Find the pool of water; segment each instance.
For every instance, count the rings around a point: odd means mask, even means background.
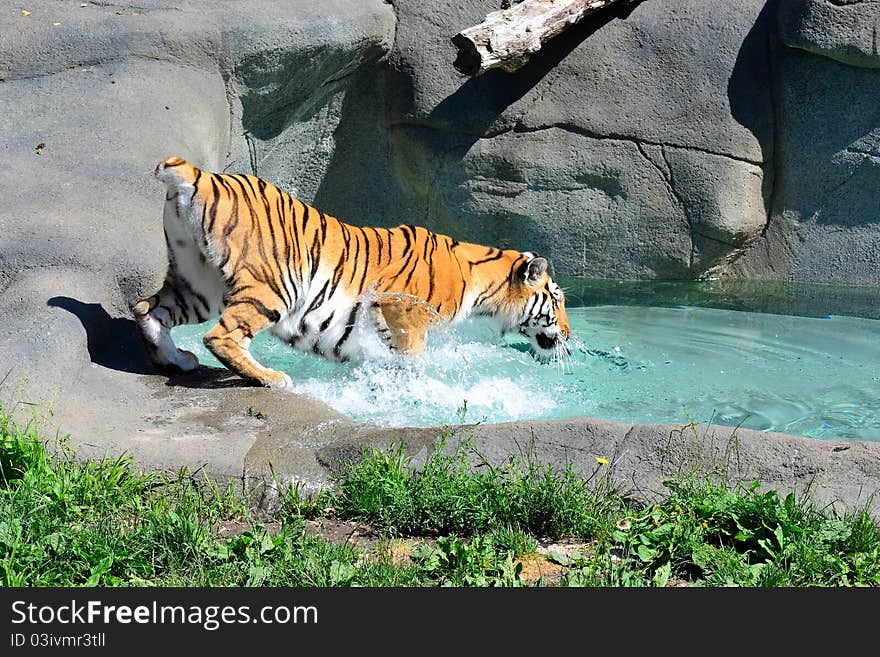
[[[297,353],[267,334],[256,337],[251,351],[265,365],[289,372],[297,392],[315,397],[353,418],[387,426],[427,426],[468,422],[497,422],[527,419],[594,416],[634,423],[706,422],[837,440],[880,440],[880,321],[870,316],[879,308],[865,288],[787,287],[770,303],[772,288],[756,289],[750,302],[746,287],[726,286],[724,292],[709,284],[628,284],[567,281],[569,302],[591,304],[569,309],[574,337],[572,355],[563,362],[541,363],[534,359],[520,336],[498,337],[488,324],[472,321],[433,333],[425,354],[407,359],[375,347],[362,362],[337,364],[314,355]],[[174,328],[177,345],[195,351],[204,364],[220,365],[201,345],[201,337],[211,324]],[[840,305],[847,295],[861,317],[823,312],[847,309]],[[803,314],[758,313],[744,308],[778,308]]]

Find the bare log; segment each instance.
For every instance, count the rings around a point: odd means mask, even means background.
[[[494,68],[501,68],[510,73],[521,67],[548,41],[584,17],[615,3],[628,4],[635,0],[522,0],[518,4],[488,14],[482,23],[466,29],[454,36],[451,41],[459,50],[453,66],[460,72],[470,76],[476,76]]]

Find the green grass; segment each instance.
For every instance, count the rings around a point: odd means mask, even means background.
[[[414,469],[404,455],[402,445],[393,446],[385,452],[373,448],[368,450],[363,461],[349,468],[338,484],[338,493],[332,504],[343,517],[359,519],[396,534],[434,535],[481,533],[500,527],[517,528],[533,535],[557,538],[566,536],[589,535],[599,531],[617,500],[605,477],[599,477],[595,482],[576,476],[570,466],[558,473],[550,465],[540,465],[530,454],[510,458],[503,466],[493,467],[480,457],[480,467],[470,467],[467,456],[477,454],[471,449],[459,449],[449,456],[444,453],[446,439],[441,437],[425,464],[418,470]]]
[[[172,474],[140,474],[128,456],[87,462],[75,460],[62,441],[45,441],[34,422],[19,427],[0,407],[0,586],[522,586],[522,558],[533,558],[538,539],[580,538],[581,552],[551,551],[549,558],[563,567],[559,584],[574,586],[662,586],[675,579],[699,586],[847,586],[880,584],[880,530],[866,511],[838,515],[831,509],[816,509],[809,499],[763,491],[756,484],[732,490],[692,475],[670,483],[668,499],[644,509],[631,504],[608,483],[607,466],[599,464],[592,476],[582,479],[569,468],[558,471],[525,454],[492,468],[467,444],[451,451],[442,437],[422,468],[414,468],[401,447],[365,451],[362,460],[349,466],[334,489],[311,499],[288,487],[275,520],[279,528],[270,534],[235,487],[219,486],[183,471]],[[408,559],[395,561],[382,544],[368,554],[355,546],[332,543],[304,532],[307,518],[325,514],[365,522],[390,536],[421,536]],[[236,520],[252,528],[232,538],[220,538],[214,528],[225,520]]]

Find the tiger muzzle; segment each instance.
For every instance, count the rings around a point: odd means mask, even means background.
[[[560,340],[560,337],[557,335],[548,335],[544,333],[538,333],[536,336],[536,340],[540,348],[547,350],[554,349],[556,345]]]

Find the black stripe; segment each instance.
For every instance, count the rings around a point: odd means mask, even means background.
[[[389,264],[393,259],[393,238],[394,236],[390,228],[383,229],[386,231],[388,239],[388,258]]]
[[[288,307],[285,300],[285,296],[275,277],[273,276],[271,271],[267,271],[263,263],[253,263],[247,262],[242,265],[242,269],[246,271],[252,276],[254,280],[266,286]]]
[[[265,210],[265,218],[269,228],[272,242],[271,246],[272,250],[272,258],[266,261],[266,268],[270,272],[272,280],[278,279],[278,293],[287,308],[292,308],[292,300],[287,290],[287,286],[283,284],[283,265],[278,253],[278,245],[279,241],[276,233],[274,219],[278,213],[274,212],[266,193],[267,183],[261,179],[258,179],[258,186]],[[273,269],[272,265],[274,265],[277,271]]]
[[[188,304],[187,302],[176,285],[172,287],[172,292],[175,299],[180,310],[188,315]]]
[[[357,293],[360,294],[363,290],[369,267],[370,257],[370,250],[369,239],[365,231],[361,227],[361,231],[364,237],[364,261],[362,267],[363,270],[360,282],[358,286]]]
[[[532,262],[528,258],[524,256],[519,256],[525,258],[523,262],[517,266],[519,259],[519,257],[512,267],[511,273],[512,275],[514,268],[516,271],[516,275],[519,281],[525,281],[527,275],[529,263]]]
[[[251,177],[243,174],[228,174],[233,178],[241,184],[244,190],[243,184],[246,183],[252,194],[257,199],[257,193],[251,181]]]
[[[298,224],[294,202],[295,199],[285,193],[284,195],[288,202],[288,210],[290,213],[292,227],[291,228],[291,244],[293,248],[293,260],[294,270],[300,275],[301,270],[299,266],[301,263],[301,255]],[[300,282],[298,276],[297,281]]]
[[[359,259],[360,249],[360,240],[358,236],[359,232],[363,231],[354,231],[353,229],[352,234],[354,236],[355,244],[355,252],[352,266],[351,267],[351,274],[349,282],[349,285],[353,284],[355,276],[356,276]]]
[[[271,323],[276,323],[280,320],[281,316],[278,311],[268,308],[259,300],[253,297],[242,297],[234,300],[229,306],[230,309],[238,305],[251,305],[260,314],[269,319]]]
[[[497,253],[493,256],[477,261],[470,262],[471,266],[475,266],[487,263],[492,261],[499,260],[503,255],[503,251],[497,249]]]
[[[220,191],[214,176],[212,176],[211,181],[213,197],[214,197],[209,214],[210,219],[207,231],[209,232],[213,232],[213,228],[217,217],[217,208],[219,203]]]
[[[165,310],[169,317],[173,320],[174,316],[173,309],[163,304],[159,304],[156,308],[160,308]]]
[[[324,301],[324,297],[330,280],[324,282],[324,284],[320,291],[313,299],[308,308],[302,316],[299,327],[301,333],[306,333],[306,327],[305,320],[308,315],[319,307]]]
[[[428,267],[429,289],[426,299],[430,304],[434,289],[434,277],[435,272],[434,265],[434,260],[433,256],[436,251],[437,245],[436,235],[432,233],[430,242],[431,240],[432,247],[430,257],[428,260]],[[439,312],[439,306],[438,308],[438,314]]]
[[[226,296],[231,299],[238,295],[242,292],[249,289],[253,289],[257,287],[257,285],[249,283],[243,283],[238,281],[234,287],[229,290]]]
[[[232,201],[232,210],[228,219],[227,224],[223,227],[222,235],[224,239],[228,238],[239,222],[239,196],[227,182],[227,176],[219,176],[219,181],[227,191]]]
[[[288,285],[283,285],[286,292],[289,284],[293,295],[292,299],[288,291],[288,308],[293,308],[298,297],[293,275],[291,268],[291,240],[286,228],[286,216],[283,196],[279,193],[276,197],[276,212],[279,219],[279,223],[283,240],[284,252],[284,257],[283,261],[279,263],[279,269],[283,266],[281,274],[283,280],[286,271],[287,281]]]
[[[335,311],[334,311],[321,323],[319,329],[321,333],[326,330],[332,321],[333,317],[334,317]]]
[[[377,228],[371,227],[370,229],[375,233],[377,242],[377,264],[381,264],[382,259],[382,255],[383,245],[381,236]]]
[[[210,307],[205,296],[195,290],[188,280],[182,277],[178,277],[176,280],[176,284],[182,286],[185,292],[188,296],[193,297],[205,308],[206,312],[210,312]]]
[[[327,298],[332,298],[335,292],[344,272],[344,263],[347,257],[348,251],[348,246],[349,238],[347,229],[341,224],[343,235],[343,248],[340,253],[340,258],[334,270],[332,281],[332,285]]]
[[[255,234],[256,240],[261,262],[266,262],[268,258],[264,245],[261,225],[258,214],[253,203],[244,186],[245,182],[252,193],[255,201],[257,198],[256,193],[248,177],[238,174],[233,174],[232,178],[238,182],[241,187],[242,194],[250,214],[251,222],[251,229]],[[251,242],[250,237],[250,233],[246,233],[245,237],[242,241],[242,258],[246,257]]]
[[[315,277],[319,265],[321,246],[319,242],[314,241],[309,252],[310,260],[311,260],[310,277],[309,283],[311,284]]]
[[[531,316],[532,311],[533,311],[537,301],[537,297],[533,295],[529,300],[523,312],[523,316],[527,318]]]
[[[405,291],[408,287],[408,286],[418,266],[418,260],[414,260],[412,268],[406,278],[403,285]]]
[[[327,227],[327,218],[324,213],[319,211],[321,234],[320,243],[321,241],[322,246],[326,239]]]
[[[369,265],[370,261],[370,246],[369,237],[367,234],[365,229],[361,227],[358,227],[359,232],[363,235],[364,241],[364,272]]]
[[[219,264],[219,268],[221,273],[228,263],[231,256],[231,249],[224,246],[225,252]]]
[[[270,232],[272,243],[273,259],[277,262],[279,259],[277,249],[278,241],[273,220],[275,213],[273,213],[266,191],[267,183],[259,178],[257,183],[259,192],[259,196],[263,204],[265,212],[265,216]]]
[[[352,309],[348,318],[343,334],[337,342],[333,350],[334,355],[338,358],[340,354],[340,351],[342,346],[348,338],[355,324],[356,316],[361,304],[357,302]]]
[[[194,189],[193,193],[190,199],[190,207],[198,191],[198,184],[202,174],[202,171],[199,169],[197,169],[197,173],[195,179],[193,183]]]
[[[302,230],[303,237],[305,237],[305,232],[309,222],[310,218],[310,206],[301,201],[300,202],[303,206],[304,212]]]
[[[409,251],[405,259],[403,264],[396,274],[392,275],[394,276],[385,277],[386,280],[393,280],[399,277],[408,266],[414,257],[414,251]]]
[[[476,301],[474,305],[475,307],[480,305],[484,303],[493,297],[499,292],[501,288],[508,281],[502,280],[493,289],[491,284],[483,291]]]

